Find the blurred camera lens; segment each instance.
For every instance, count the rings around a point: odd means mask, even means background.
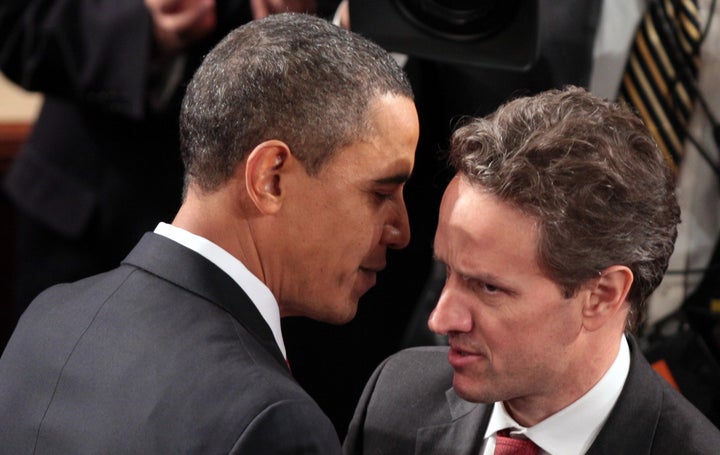
[[[486,38],[500,30],[513,18],[520,0],[395,0],[396,5],[401,13],[413,24],[427,32],[431,33],[446,39],[459,40],[472,40]]]

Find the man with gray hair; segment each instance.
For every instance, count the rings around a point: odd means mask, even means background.
[[[408,221],[402,191],[413,167],[419,125],[407,77],[384,50],[355,34],[308,15],[286,13],[251,22],[228,34],[207,56],[188,87],[180,118],[182,156],[186,170],[183,202],[172,224],[160,223],[154,233],[147,233],[117,269],[76,282],[52,287],[37,298],[22,317],[0,361],[0,447],[7,453],[288,453],[339,454],[341,445],[329,419],[293,379],[286,360],[279,318],[298,315],[339,325],[355,317],[359,297],[375,284],[377,273],[385,267],[387,248],[403,248],[409,241]]]
[[[449,347],[413,348],[390,357],[373,374],[361,398],[344,445],[347,454],[506,454],[510,453],[577,454],[716,454],[720,443],[719,430],[650,367],[631,334],[643,319],[649,294],[659,285],[671,255],[680,217],[671,171],[641,120],[628,110],[600,99],[577,87],[512,100],[487,118],[470,120],[453,134],[449,157],[457,173],[444,193],[434,245],[435,258],[446,268],[446,281],[428,324],[432,331],[447,337]]]

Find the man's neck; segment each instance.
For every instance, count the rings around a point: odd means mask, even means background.
[[[502,403],[495,403],[484,438],[489,439],[495,432],[507,428],[516,428],[520,433],[529,438],[549,453],[585,453],[596,437],[621,394],[630,368],[631,356],[628,342],[621,336],[619,352],[608,370],[597,383],[586,393],[568,406],[528,427],[514,418]]]
[[[574,362],[569,364],[565,374],[559,374],[559,380],[549,384],[544,394],[539,394],[517,398],[503,402],[506,410],[516,421],[525,427],[530,427],[555,414],[575,402],[595,386],[609,370],[618,357],[622,335],[615,334],[612,338],[605,342],[588,343],[587,348],[579,351],[585,354],[575,356]]]

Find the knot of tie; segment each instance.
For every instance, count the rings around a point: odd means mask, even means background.
[[[524,439],[509,437],[509,430],[503,430],[497,433],[494,455],[537,455],[539,452],[539,447],[529,439]]]

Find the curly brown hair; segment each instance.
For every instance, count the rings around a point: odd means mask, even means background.
[[[509,203],[538,220],[539,224],[538,262],[540,266],[570,297],[586,282],[611,265],[627,265],[635,276],[627,299],[632,303],[626,329],[634,331],[645,316],[648,297],[661,282],[674,246],[680,214],[675,194],[674,175],[642,121],[625,107],[601,99],[576,86],[512,100],[486,118],[469,120],[455,132],[451,140],[450,159],[455,169],[471,183]]]

